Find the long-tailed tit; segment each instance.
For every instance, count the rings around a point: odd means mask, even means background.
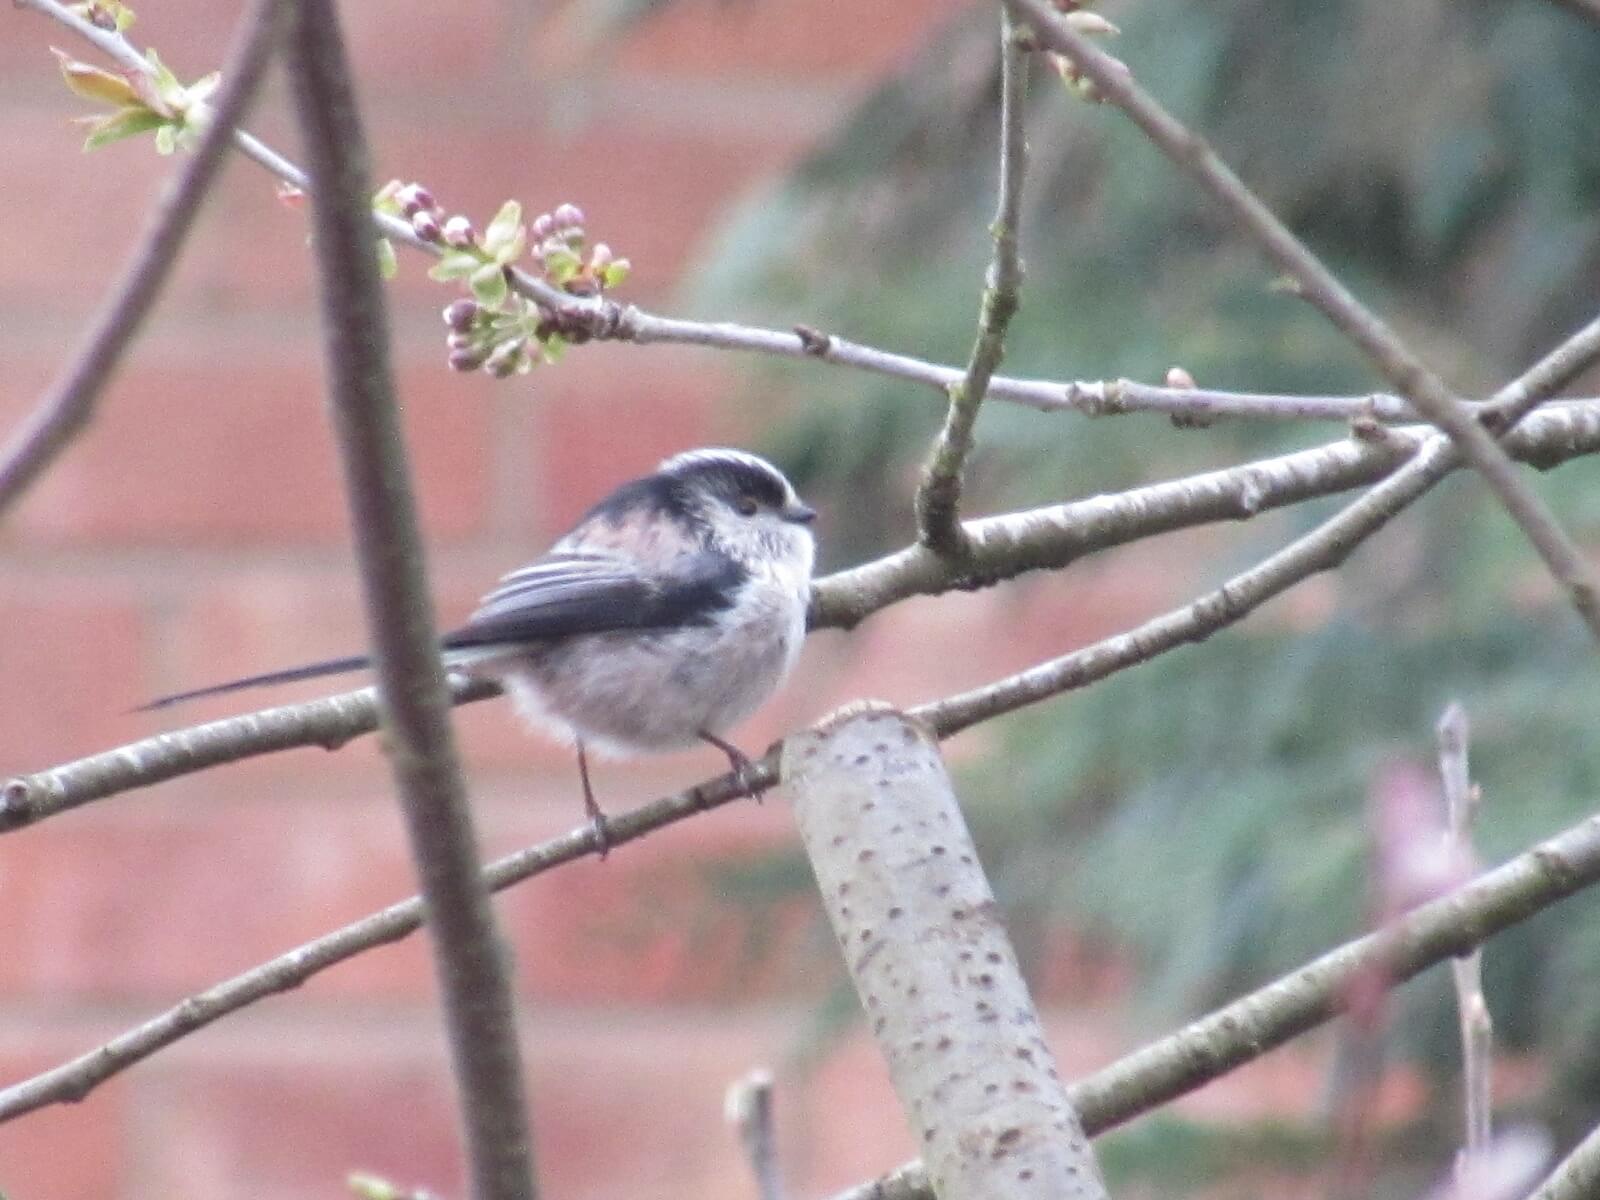
[[[803,641],[815,547],[810,525],[815,515],[779,470],[758,456],[731,449],[700,449],[669,457],[654,473],[623,485],[599,502],[546,554],[501,579],[463,626],[441,638],[446,667],[499,680],[530,723],[575,744],[587,812],[604,847],[605,825],[590,784],[586,748],[617,756],[679,749],[703,740],[723,751],[742,781],[751,761],[721,735],[759,706],[791,670]],[[244,678],[156,699],[147,709],[241,689],[359,670],[371,665],[367,656],[351,656]]]

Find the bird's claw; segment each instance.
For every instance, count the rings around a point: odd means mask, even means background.
[[[600,861],[605,861],[611,848],[612,842],[608,819],[597,806],[589,810],[590,824],[594,846]]]

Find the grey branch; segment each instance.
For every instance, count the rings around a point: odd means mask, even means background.
[[[1088,1132],[1094,1136],[1182,1096],[1281,1046],[1344,1011],[1352,981],[1380,967],[1398,984],[1438,963],[1467,952],[1506,929],[1600,881],[1600,817],[1591,817],[1378,931],[1351,942],[1069,1086],[1069,1094]],[[882,1178],[838,1194],[833,1200],[934,1200],[920,1163],[908,1163]],[[1572,1200],[1593,1195],[1593,1183],[1600,1178],[1600,1136],[1592,1136],[1583,1187],[1537,1195],[1534,1200]]]
[[[997,210],[991,229],[994,249],[981,298],[978,331],[963,379],[949,386],[946,418],[929,454],[915,497],[920,542],[942,556],[960,558],[964,549],[959,513],[964,465],[973,448],[975,421],[993,376],[1003,359],[1006,331],[1019,305],[1023,268],[1019,245],[1023,187],[1027,155],[1024,120],[1029,62],[1008,9],[1000,9],[1001,104]]]
[[[1372,440],[1351,440],[1116,494],[966,523],[970,554],[965,564],[951,564],[918,545],[816,582],[811,619],[812,628],[847,628],[906,597],[989,586],[1034,570],[1060,568],[1085,555],[1166,532],[1223,520],[1237,520],[1308,499],[1333,494],[1380,479],[1416,453],[1431,436],[1422,428],[1400,428]],[[369,689],[303,704],[279,707],[159,735],[33,774],[14,777],[0,788],[0,832],[17,829],[75,807],[223,763],[302,746],[336,747],[377,727],[375,704]],[[1600,403],[1555,406],[1525,419],[1506,439],[1509,452],[1544,469],[1600,450]],[[454,696],[461,703],[496,695],[499,689],[487,682],[456,682]],[[1080,652],[1080,656],[1104,656],[1110,641]]]
[[[1376,934],[1361,938],[1072,1086],[1071,1097],[1091,1135],[1113,1127],[1231,1071],[1339,1013],[1350,980],[1382,960],[1397,982],[1473,947],[1600,880],[1600,816],[1568,829],[1441,899],[1419,907],[1392,927],[1393,946]],[[421,927],[424,914],[421,899],[414,897],[323,936],[189,998],[147,1022],[62,1065],[0,1091],[0,1123],[53,1104],[79,1101],[97,1086],[185,1036],[255,1002],[298,987],[322,971],[373,948],[398,941]],[[694,815],[746,796],[742,786],[731,774],[607,819],[612,848]],[[588,825],[487,865],[483,874],[488,889],[497,891],[599,850]],[[918,1163],[848,1194],[851,1200],[927,1197]],[[750,780],[758,791],[777,783],[777,754],[771,751],[755,765]],[[1592,1152],[1600,1162],[1600,1139]]]
[[[79,1101],[100,1084],[178,1040],[231,1013],[270,996],[292,990],[324,970],[374,948],[395,942],[423,927],[425,914],[421,897],[412,897],[296,948],[268,962],[195,995],[94,1050],[38,1076],[0,1091],[0,1123],[52,1104]],[[612,849],[690,816],[748,796],[746,786],[730,774],[606,819],[607,843]],[[489,891],[499,891],[562,864],[599,851],[593,825],[584,825],[575,831],[492,862],[481,873]],[[751,791],[764,791],[776,784],[776,754],[769,753],[746,774]]]
[[[1344,509],[1289,545],[1190,604],[1157,617],[1135,629],[967,693],[914,709],[913,713],[947,736],[978,722],[1098,680],[1187,643],[1196,642],[1240,620],[1262,604],[1315,573],[1337,566],[1361,543],[1424,494],[1457,465],[1460,451],[1445,434],[1430,434],[1412,459]],[[1489,404],[1514,422],[1600,350],[1600,322],[1588,324],[1499,391]]]
[[[1277,267],[1288,274],[1301,294],[1367,355],[1377,369],[1433,423],[1446,431],[1469,462],[1477,469],[1523,531],[1594,636],[1600,640],[1600,581],[1540,498],[1519,478],[1512,463],[1480,421],[1375,313],[1365,307],[1249,189],[1204,140],[1181,124],[1135,82],[1123,66],[1075,31],[1040,0],[1004,0],[1010,8],[1029,21],[1041,43],[1069,58],[1111,103],[1122,109],[1175,166],[1213,197]]]
[[[0,515],[8,508],[88,424],[100,395],[155,303],[172,270],[198,210],[222,163],[231,133],[245,114],[281,33],[280,7],[275,0],[255,0],[244,18],[227,59],[211,120],[194,152],[165,191],[130,262],[95,321],[86,342],[32,414],[0,450]]]
[[[1292,280],[1299,293],[1366,354],[1380,373],[1420,407],[1426,398],[1449,395],[1448,390],[1379,317],[1364,306],[1231,170],[1202,137],[1185,127],[1136,82],[1123,64],[1104,52],[1057,15],[1043,0],[1004,0],[1008,7],[1033,30],[1038,43],[1069,59],[1107,101],[1123,111],[1158,150],[1224,209],[1242,233],[1256,243],[1269,260]]]
[[[405,447],[396,413],[385,307],[370,216],[368,154],[334,0],[292,0],[287,57],[295,107],[313,178],[312,210],[331,408],[353,527],[388,751],[427,908],[474,1200],[534,1200],[533,1155],[509,978],[484,881],[450,718]]]
[[[1600,1128],[1586,1136],[1550,1174],[1528,1198],[1528,1200],[1590,1200],[1600,1193]]]
[[[990,397],[1047,412],[1073,411],[1092,416],[1144,412],[1183,417],[1186,423],[1201,424],[1220,418],[1397,422],[1415,420],[1421,415],[1402,397],[1379,393],[1357,396],[1307,396],[1244,393],[1154,386],[1129,380],[1056,382],[995,376],[986,391]],[[959,369],[864,345],[809,329],[778,331],[728,322],[699,322],[659,316],[631,306],[569,296],[521,271],[512,280],[520,293],[544,304],[586,317],[596,336],[644,344],[678,344],[818,361],[922,384],[944,395],[966,375]],[[14,0],[19,7],[31,9],[62,24],[128,69],[149,71],[150,65],[122,34],[99,29],[56,0]],[[311,182],[300,167],[241,129],[233,137],[241,152],[279,179],[307,191]],[[425,253],[439,255],[440,248],[418,237],[407,223],[384,213],[372,215],[381,235]]]
[[[942,1200],[986,1198],[1104,1200],[1106,1193],[1091,1148],[1058,1074],[1038,1016],[931,731],[886,706],[853,706],[784,742],[781,770],[825,910],[909,1124],[920,1145],[932,1188]]]

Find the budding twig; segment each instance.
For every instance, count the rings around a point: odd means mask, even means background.
[[[993,375],[1003,358],[1005,334],[1018,305],[1023,269],[1019,248],[1019,229],[1027,151],[1024,122],[1029,63],[1008,10],[1001,9],[1001,140],[997,210],[991,230],[994,244],[994,256],[986,274],[977,336],[963,380],[950,386],[946,419],[927,460],[915,499],[920,542],[945,557],[959,557],[963,549],[962,532],[958,519],[963,470],[974,444],[973,427]]]
[[[78,353],[32,415],[0,450],[0,513],[4,512],[88,424],[98,397],[157,300],[203,200],[222,163],[229,138],[244,115],[282,31],[280,6],[273,0],[256,0],[240,25],[210,121],[194,151],[152,213],[147,230]],[[104,37],[115,38],[68,11],[63,14],[98,42]]]
[[[1036,36],[1050,48],[1068,57],[1109,102],[1123,110],[1170,161],[1216,200],[1273,263],[1295,281],[1299,293],[1323,313],[1428,419],[1448,434],[1463,456],[1475,467],[1522,530],[1593,635],[1600,641],[1600,579],[1539,497],[1518,476],[1509,458],[1475,416],[1379,317],[1363,305],[1227,166],[1205,140],[1182,125],[1135,82],[1127,69],[1061,20],[1042,0],[1004,0],[1008,7],[1030,23]]]

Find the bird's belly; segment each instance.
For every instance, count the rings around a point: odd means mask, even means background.
[[[525,719],[562,737],[577,738],[602,753],[617,756],[676,749],[694,745],[702,732],[721,733],[753,712],[788,673],[804,633],[803,612],[783,611],[780,606],[756,605],[741,622],[654,632],[626,632],[586,635],[528,651],[485,668],[503,681]]]

